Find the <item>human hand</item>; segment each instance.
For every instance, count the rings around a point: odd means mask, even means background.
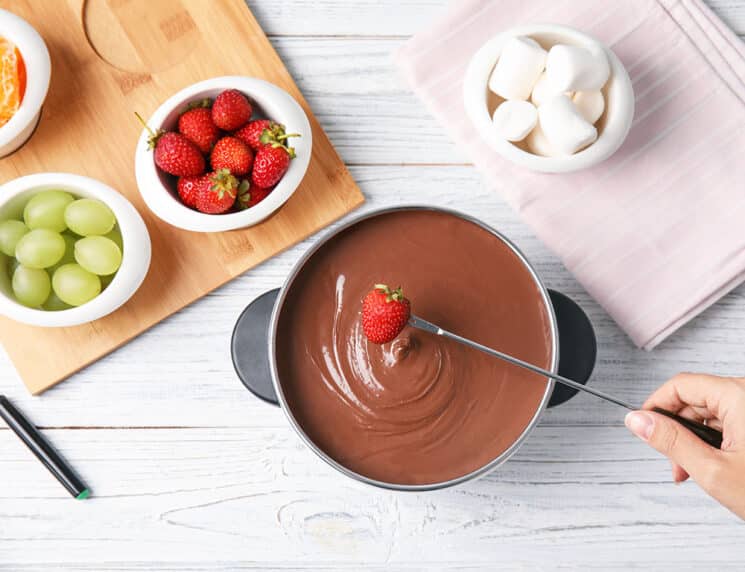
[[[708,375],[684,373],[673,377],[652,394],[642,406],[643,411],[630,412],[626,417],[626,426],[636,435],[671,460],[673,479],[676,483],[684,481],[690,476],[709,494],[732,512],[745,519],[745,378],[727,378]],[[710,446],[674,420],[647,410],[659,407],[693,420],[702,422],[723,432],[721,451]]]

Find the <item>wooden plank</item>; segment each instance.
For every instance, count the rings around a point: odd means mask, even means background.
[[[408,0],[403,2],[396,0],[326,0],[315,2],[304,0],[286,0],[275,2],[248,0],[249,4],[267,33],[271,36],[299,35],[328,36],[409,36],[424,28],[446,8],[449,0]],[[739,34],[745,34],[745,5],[738,0],[706,0],[707,4],[731,27]]]
[[[396,565],[425,569],[478,565],[512,569],[530,564],[541,569],[554,569],[559,565],[593,568],[642,562],[652,569],[678,564],[736,565],[745,559],[741,522],[702,493],[692,482],[677,487],[670,483],[668,463],[621,428],[563,427],[540,427],[512,460],[490,476],[456,489],[427,494],[398,494],[365,487],[335,473],[304,447],[290,429],[89,430],[48,432],[50,437],[84,475],[95,493],[93,499],[80,503],[71,499],[8,431],[0,431],[2,470],[0,537],[3,565],[16,570],[21,564],[90,565],[104,560],[109,567],[151,561],[161,565],[192,562],[209,567],[280,565],[290,568],[311,563],[321,566]]]
[[[716,14],[719,17],[741,37],[745,37],[745,6],[740,0],[703,0]]]
[[[452,143],[443,129],[431,116],[426,108],[413,94],[392,63],[392,53],[403,44],[403,39],[314,38],[283,37],[271,40],[301,87],[322,124],[347,164],[406,164],[459,163],[470,162]]]
[[[249,395],[236,378],[229,359],[229,338],[235,321],[245,305],[262,292],[280,285],[299,256],[308,248],[314,237],[242,276],[196,303],[188,312],[179,313],[144,334],[123,349],[76,375],[72,383],[62,385],[39,398],[25,397],[7,359],[0,359],[0,372],[6,372],[5,381],[0,381],[0,389],[15,399],[43,426],[282,426],[286,421],[277,411]],[[425,203],[458,209],[478,217],[504,232],[520,246],[548,284],[572,296],[588,311],[597,333],[600,358],[591,384],[637,404],[668,377],[681,370],[703,371],[740,376],[745,369],[745,303],[745,286],[737,289],[651,353],[635,349],[627,338],[508,206],[495,193],[484,186],[472,167],[352,167],[351,172],[369,199],[361,212],[394,204]],[[621,423],[624,411],[584,394],[547,413],[543,423]]]
[[[35,171],[67,171],[85,174],[104,181],[125,194],[145,217],[153,244],[152,268],[142,287],[124,307],[99,321],[74,328],[41,329],[0,318],[0,339],[30,391],[37,394],[141,333],[151,326],[267,258],[320,229],[361,203],[362,196],[279,58],[248,9],[239,0],[211,3],[189,0],[155,3],[139,0],[120,2],[69,0],[66,5],[60,2],[31,4],[17,0],[7,6],[33,23],[48,43],[54,72],[40,127],[27,145],[0,163],[0,180]],[[206,234],[180,231],[157,219],[144,205],[134,181],[133,162],[134,148],[141,129],[130,113],[138,109],[146,118],[158,104],[178,89],[199,80],[228,74],[262,77],[286,89],[303,106],[311,121],[314,139],[311,164],[301,186],[289,202],[268,221],[250,229],[225,233]],[[225,51],[211,39],[219,37],[233,47]]]

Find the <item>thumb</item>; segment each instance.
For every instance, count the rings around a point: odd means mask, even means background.
[[[711,470],[712,464],[718,461],[717,451],[679,423],[669,418],[650,411],[634,411],[627,414],[624,422],[630,431],[682,468],[700,484]]]

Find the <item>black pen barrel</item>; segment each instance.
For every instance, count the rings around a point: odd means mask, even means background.
[[[81,499],[89,496],[87,487],[35,426],[4,396],[0,396],[0,415],[9,427],[67,490],[73,496]]]

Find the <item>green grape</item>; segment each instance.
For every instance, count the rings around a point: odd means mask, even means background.
[[[68,205],[65,211],[64,217],[67,225],[72,231],[79,235],[84,236],[105,235],[111,231],[116,223],[116,219],[111,209],[102,202],[95,199],[78,199]]]
[[[101,287],[102,291],[106,289],[110,284],[113,280],[116,275],[116,273],[108,275],[102,276],[99,277],[101,282]]]
[[[111,240],[102,236],[91,236],[78,240],[75,244],[75,261],[86,270],[98,275],[109,275],[115,273],[121,265],[122,258],[122,254],[117,245]]]
[[[8,220],[0,222],[0,252],[8,256],[14,257],[15,253],[15,249],[18,242],[29,230],[23,222],[16,220]]]
[[[14,259],[5,255],[0,252],[0,268],[5,276],[0,276],[0,289],[6,282],[3,278],[6,276],[12,279],[11,261]]]
[[[53,292],[51,292],[48,298],[42,307],[44,310],[51,311],[59,311],[69,309],[72,307],[64,302]]]
[[[35,229],[24,235],[17,243],[16,248],[15,256],[22,265],[32,268],[40,269],[49,267],[55,264],[61,259],[65,252],[66,244],[61,234],[47,229]]]
[[[75,261],[74,248],[75,250],[75,244],[79,238],[67,232],[66,232],[61,235],[65,243],[65,251],[61,259],[53,265],[47,268],[50,275],[53,275],[57,268],[58,268],[65,264],[74,263]]]
[[[107,239],[108,238],[114,242],[119,248],[123,253],[123,241],[122,237],[121,232],[117,224],[109,233],[105,235]]]
[[[79,306],[93,299],[100,293],[101,289],[100,279],[94,274],[87,271],[77,264],[73,263],[64,265],[56,270],[52,278],[52,287],[57,296],[64,302],[73,306]]]
[[[12,289],[17,301],[24,305],[35,308],[41,306],[46,301],[50,294],[50,279],[48,274],[44,269],[29,268],[22,265],[15,270],[12,280]]]
[[[6,264],[7,273],[9,278],[12,279],[13,275],[15,271],[21,264],[13,257],[8,257]]]
[[[26,225],[31,229],[45,228],[57,232],[62,232],[67,228],[64,215],[66,207],[75,200],[68,192],[51,190],[38,193],[32,197],[26,205],[23,214]]]

